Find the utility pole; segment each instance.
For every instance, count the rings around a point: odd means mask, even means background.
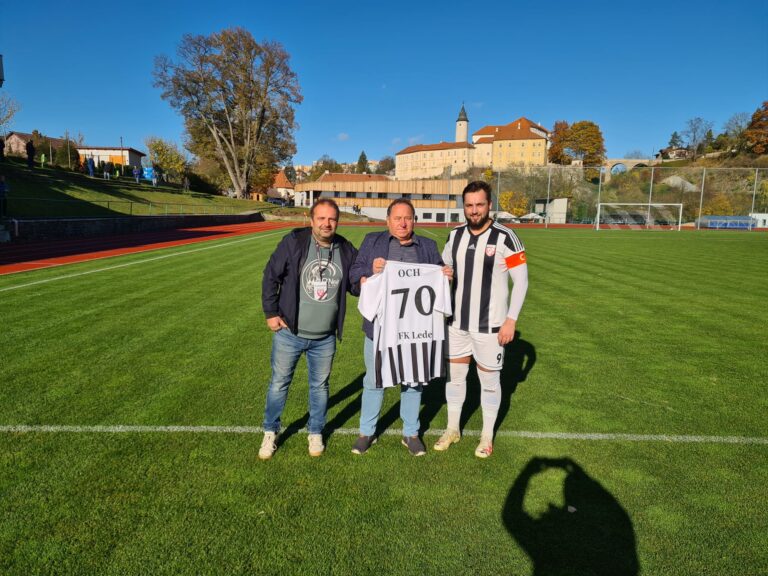
[[[71,163],[70,148],[70,144],[68,135],[68,131],[69,130],[65,131],[65,136],[67,147],[67,151],[68,167],[71,171]]]

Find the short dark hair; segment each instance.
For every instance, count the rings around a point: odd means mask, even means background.
[[[321,197],[314,202],[310,209],[310,218],[314,217],[315,210],[317,206],[324,205],[332,206],[335,210],[337,219],[339,216],[340,210],[338,205],[333,199]]]
[[[483,181],[473,181],[468,184],[464,189],[462,193],[462,200],[464,200],[466,194],[481,191],[481,190],[485,192],[489,206],[492,202],[492,191],[491,186],[487,183]]]
[[[414,217],[416,215],[414,206],[410,200],[406,198],[397,198],[391,202],[387,208],[386,216],[390,216],[392,210],[396,205],[400,204],[407,205],[411,210]]]

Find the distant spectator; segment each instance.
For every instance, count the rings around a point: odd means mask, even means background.
[[[153,169],[152,176],[152,185],[153,187],[157,187],[158,181],[158,176],[156,171],[154,170]]]
[[[119,179],[122,175],[121,170],[122,166],[118,164],[119,165],[115,165],[115,171],[114,175],[116,179]]]
[[[141,183],[140,182],[140,178],[141,172],[138,166],[134,166],[132,172],[132,174],[137,184]]]
[[[95,164],[93,159],[94,158],[91,157],[87,158],[86,165],[88,173],[90,177],[94,177],[95,168]]]
[[[41,158],[41,168],[43,168],[45,167],[46,157],[45,153],[42,153]]]
[[[189,179],[187,175],[184,175],[183,180],[183,187],[184,191],[188,192],[189,191],[190,183]]]
[[[103,178],[107,180],[110,180],[112,171],[114,167],[113,163],[111,162],[106,162],[104,165],[103,174]]]
[[[34,161],[36,150],[32,140],[28,140],[25,147],[27,156],[27,164],[30,169],[34,168]]]
[[[0,138],[0,161],[3,161],[5,157],[4,155],[5,143],[3,138]]]
[[[7,208],[7,199],[8,187],[6,183],[4,175],[0,175],[0,218],[4,218],[6,214]]]

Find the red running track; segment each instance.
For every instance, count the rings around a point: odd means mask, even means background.
[[[251,234],[281,228],[295,227],[297,222],[252,222],[250,223],[165,230],[105,237],[27,243],[0,247],[0,275],[52,267],[61,265],[148,251]]]

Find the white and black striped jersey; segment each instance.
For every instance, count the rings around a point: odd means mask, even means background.
[[[442,253],[443,261],[454,268],[454,280],[451,291],[452,307],[455,312],[449,324],[462,330],[481,333],[496,333],[508,316],[517,319],[527,288],[527,265],[523,244],[513,231],[493,221],[484,232],[478,235],[473,235],[466,224],[452,230]],[[513,291],[513,298],[510,304],[508,283],[511,276],[518,290]]]
[[[445,320],[451,313],[450,290],[441,266],[429,264],[417,264],[388,261],[381,273],[372,276],[362,285],[358,308],[364,317],[374,323],[374,339],[376,387],[391,387],[399,384],[410,385],[426,384],[434,378],[445,376],[446,338]]]

